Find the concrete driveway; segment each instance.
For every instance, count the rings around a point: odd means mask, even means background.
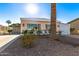
[[[69,36],[63,36],[59,38],[61,39],[59,39],[61,42],[68,43],[72,45],[76,45],[77,46],[78,45],[79,47],[79,35],[71,35]]]
[[[4,49],[12,43],[16,38],[20,36],[21,35],[1,35],[0,38],[0,51],[4,50]]]
[[[79,38],[79,35],[70,35],[69,37],[75,38]]]

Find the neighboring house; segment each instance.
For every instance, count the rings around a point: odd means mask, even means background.
[[[76,19],[69,22],[67,23],[70,24],[70,28],[71,34],[79,34],[79,18]]]
[[[0,25],[0,35],[7,34],[8,34],[7,30],[9,29],[5,26]]]
[[[50,26],[50,20],[49,19],[41,18],[20,18],[21,20],[21,33],[26,30],[31,30],[35,27],[37,27],[37,29],[39,29],[43,32],[41,33],[45,33],[49,34]],[[57,30],[56,30],[58,34],[60,30],[61,32],[61,34],[64,35],[70,35],[70,28],[69,24],[65,24],[63,23],[57,22],[57,26],[56,24]],[[65,29],[64,30],[64,28],[65,28]]]
[[[13,24],[12,24],[8,27],[10,27],[12,31],[11,34],[20,34],[20,30],[21,32],[20,28],[21,30],[20,25],[19,23],[15,23]]]

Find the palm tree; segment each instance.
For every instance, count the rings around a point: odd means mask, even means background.
[[[51,39],[57,39],[56,32],[56,3],[51,3],[51,34],[50,32],[51,36]]]
[[[6,22],[8,25],[8,31],[10,35],[10,31],[11,33],[12,31],[9,26],[11,23],[10,19],[9,21],[8,19]]]
[[[9,21],[8,19],[6,22],[8,25],[8,27],[11,23],[10,19]]]

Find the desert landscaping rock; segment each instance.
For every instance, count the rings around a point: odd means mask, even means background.
[[[42,39],[38,39],[32,48],[28,48],[27,50],[27,48],[23,48],[21,44],[21,39],[18,39],[8,47],[3,51],[0,53],[1,56],[79,56],[79,46],[75,47],[73,47],[73,46],[69,44],[65,44],[59,41],[57,41],[53,40],[51,43],[50,38],[40,38]],[[68,38],[66,39],[71,39],[69,38],[65,37],[65,39]],[[75,37],[74,41],[76,39]]]

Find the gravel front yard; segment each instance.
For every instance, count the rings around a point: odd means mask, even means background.
[[[32,48],[30,48],[26,49],[28,48],[23,48],[21,44],[21,39],[19,39],[17,40],[8,47],[3,51],[0,53],[1,56],[79,56],[79,46],[75,47],[69,44],[65,44],[60,42],[61,41],[54,41],[56,40],[50,41],[50,39],[48,38],[42,38],[44,39],[40,39],[36,42],[34,47]],[[67,38],[67,39],[71,39],[69,38]],[[66,36],[65,38],[66,40]],[[63,39],[63,38],[62,37],[62,39]]]

